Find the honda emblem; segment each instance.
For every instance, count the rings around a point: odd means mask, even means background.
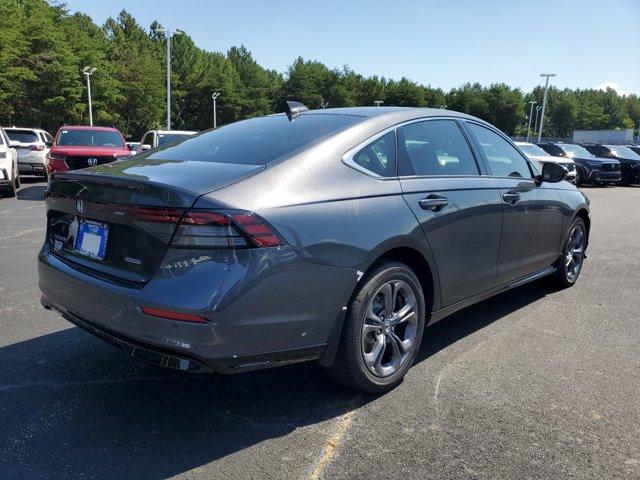
[[[76,203],[76,208],[78,213],[83,213],[83,201],[81,200],[77,200]]]

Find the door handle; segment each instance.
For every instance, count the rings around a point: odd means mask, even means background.
[[[513,205],[517,203],[520,199],[521,198],[519,193],[515,191],[512,190],[502,195],[503,201],[506,203]]]
[[[422,209],[427,210],[437,211],[448,204],[447,198],[436,195],[430,195],[425,198],[418,200],[419,205]]]

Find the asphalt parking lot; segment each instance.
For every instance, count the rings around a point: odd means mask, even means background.
[[[334,478],[366,479],[381,478],[483,479],[504,478],[584,478],[603,479],[640,478],[640,233],[640,188],[586,188],[592,203],[592,229],[589,256],[577,286],[559,292],[541,280],[462,311],[427,329],[418,361],[399,388],[381,397],[358,396],[332,383],[316,365],[306,364],[234,376],[198,376],[176,373],[141,364],[40,307],[35,257],[44,236],[43,182],[25,179],[16,199],[0,198],[0,478],[135,478],[139,479]]]

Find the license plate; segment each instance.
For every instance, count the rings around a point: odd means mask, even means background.
[[[76,241],[74,249],[75,252],[88,257],[99,260],[104,260],[106,256],[106,251],[109,228],[107,224],[90,220],[78,219],[78,232],[76,237]]]

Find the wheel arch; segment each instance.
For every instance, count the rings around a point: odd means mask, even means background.
[[[576,213],[573,218],[572,223],[575,218],[581,218],[585,224],[587,240],[587,246],[588,244],[591,225],[590,217],[588,211],[584,208],[580,208]]]
[[[425,299],[425,327],[428,323],[433,310],[440,307],[440,290],[435,267],[431,266],[427,258],[417,249],[405,246],[388,249],[378,254],[376,258],[368,264],[367,268],[362,273],[362,277],[368,272],[384,261],[396,261],[406,264],[417,276],[422,288]],[[342,333],[344,320],[347,307],[344,307],[337,319],[327,342],[327,347],[317,363],[326,367],[332,364],[335,357]],[[358,290],[356,285],[349,299],[349,304]]]
[[[434,306],[439,304],[439,292],[434,272],[426,258],[418,251],[410,247],[398,247],[387,251],[382,254],[371,264],[367,270],[370,270],[382,262],[389,260],[397,261],[406,265],[415,273],[419,280],[425,297],[425,303],[427,319],[427,323]]]

